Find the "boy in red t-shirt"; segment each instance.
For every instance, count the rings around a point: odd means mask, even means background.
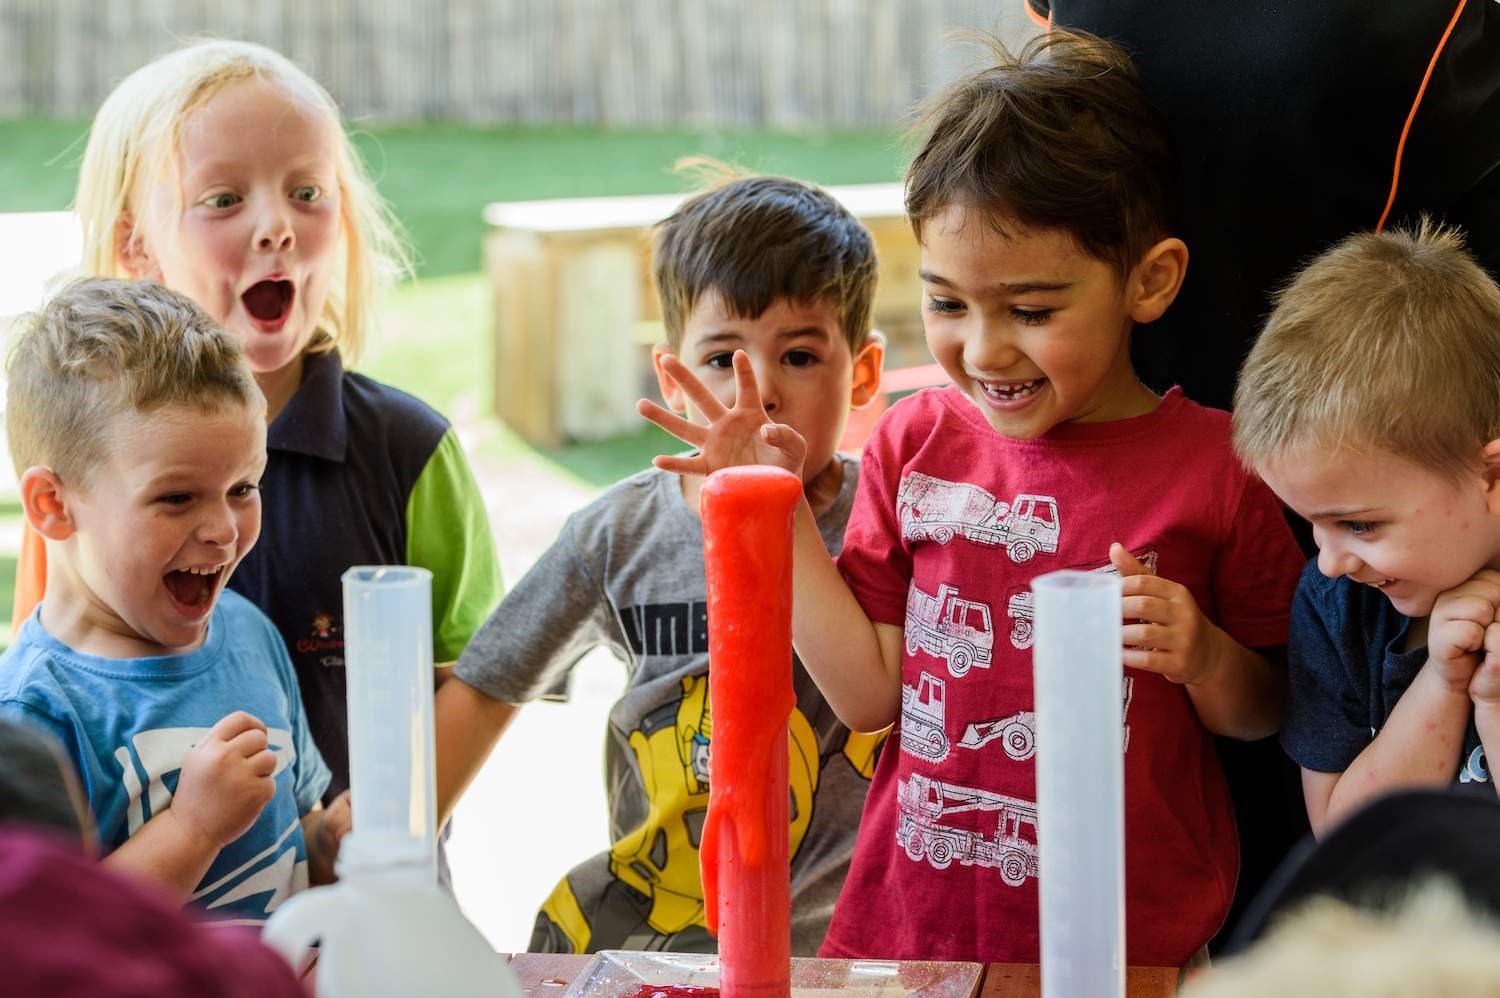
[[[1211,734],[1261,738],[1277,729],[1285,679],[1279,656],[1302,557],[1273,495],[1234,458],[1228,413],[1199,407],[1174,389],[1159,397],[1138,382],[1128,355],[1132,328],[1162,315],[1182,284],[1188,249],[1166,229],[1163,184],[1167,151],[1127,57],[1115,45],[1056,31],[938,94],[925,120],[926,138],[906,176],[906,206],[920,242],[927,342],[954,383],[895,404],[873,431],[842,555],[830,560],[804,507],[797,516],[793,638],[796,651],[841,719],[856,731],[901,725],[875,772],[850,872],[822,952],[825,956],[1031,962],[1039,959],[1030,580],[1060,567],[1115,571],[1123,575],[1127,958],[1134,964],[1183,965],[1201,950],[1227,913],[1238,869],[1233,814]],[[692,425],[646,402],[642,414],[699,449],[693,457],[658,457],[658,467],[692,475],[754,461],[800,470],[803,442],[763,410],[751,366],[737,355],[738,402],[727,409],[677,364],[669,368],[710,425]]]

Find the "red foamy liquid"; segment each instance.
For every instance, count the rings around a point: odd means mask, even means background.
[[[724,469],[708,477],[701,498],[707,582],[712,724],[709,807],[700,853],[708,927],[718,936],[722,989],[728,998],[784,998],[790,994],[790,903],[787,720],[796,702],[791,679],[792,522],[803,488],[796,475],[767,466]]]

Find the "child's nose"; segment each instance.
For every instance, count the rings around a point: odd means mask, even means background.
[[[1015,365],[1021,356],[1009,332],[1002,323],[986,321],[976,326],[967,340],[964,352],[966,364],[975,372],[1001,372]]]
[[[259,213],[255,235],[255,244],[258,249],[266,251],[284,251],[291,248],[294,242],[294,234],[289,213],[278,206],[268,206]]]
[[[196,534],[199,541],[209,544],[228,546],[233,544],[237,537],[238,530],[236,518],[231,511],[223,507],[206,509],[198,524]]]
[[[775,366],[754,364],[754,371],[763,409],[768,415],[774,413],[779,407],[780,384],[777,376],[778,372]]]
[[[1317,538],[1320,545],[1317,558],[1319,571],[1328,578],[1338,578],[1353,574],[1363,567],[1363,562],[1354,554],[1336,543],[1324,543],[1322,538]]]

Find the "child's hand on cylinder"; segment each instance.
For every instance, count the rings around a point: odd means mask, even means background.
[[[188,753],[182,765],[178,784],[168,811],[191,839],[211,844],[217,851],[245,834],[274,795],[277,758],[269,746],[266,725],[245,711],[236,711],[222,718]]]
[[[654,466],[672,473],[705,476],[725,467],[761,464],[781,467],[801,477],[806,450],[805,440],[789,426],[772,421],[765,413],[749,356],[741,349],[732,354],[737,394],[733,406],[726,407],[678,358],[668,355],[662,358],[662,367],[680,386],[688,399],[706,421],[706,426],[695,423],[643,398],[636,406],[640,415],[698,450],[693,456],[662,455],[653,459]]]
[[[331,883],[336,879],[334,869],[342,840],[352,828],[352,808],[350,791],[346,789],[325,807],[316,808],[304,817],[303,825],[309,863],[309,880],[315,884]]]
[[[1212,647],[1216,636],[1226,636],[1204,616],[1191,593],[1185,586],[1156,575],[1118,542],[1110,547],[1110,562],[1122,578],[1123,662],[1124,666],[1157,673],[1177,684],[1195,684],[1207,681],[1216,663]]]

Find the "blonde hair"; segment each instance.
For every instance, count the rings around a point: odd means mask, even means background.
[[[1278,922],[1255,947],[1190,977],[1182,998],[1259,998],[1266,995],[1315,995],[1321,998],[1394,998],[1411,994],[1439,998],[1500,998],[1500,933],[1488,914],[1474,909],[1455,886],[1441,880],[1422,886],[1390,910],[1357,908],[1328,896],[1316,898]]]
[[[1243,461],[1257,470],[1306,446],[1391,454],[1455,479],[1475,467],[1484,444],[1500,436],[1500,287],[1469,255],[1459,232],[1423,218],[1415,229],[1352,235],[1310,262],[1277,297],[1275,307],[1242,368],[1234,401],[1234,444]]]
[[[338,134],[335,170],[341,201],[340,273],[334,274],[309,351],[324,352],[337,347],[352,365],[371,329],[375,299],[381,286],[411,274],[411,263],[396,220],[378,193],[344,127],[336,102],[312,77],[279,53],[254,43],[205,39],[168,54],[134,71],[109,94],[94,117],[80,173],[74,206],[84,225],[85,273],[122,278],[117,251],[117,230],[127,212],[140,223],[142,207],[133,202],[145,185],[161,184],[176,176],[178,144],[184,120],[229,85],[252,78],[280,87],[292,97],[305,98]]]
[[[65,482],[86,483],[91,472],[107,458],[110,426],[123,411],[148,412],[166,406],[189,406],[208,411],[236,405],[261,414],[265,405],[237,338],[224,330],[191,300],[154,282],[85,277],[68,284],[39,311],[18,319],[7,363],[6,427],[12,459],[18,474],[31,466],[47,465]]]

